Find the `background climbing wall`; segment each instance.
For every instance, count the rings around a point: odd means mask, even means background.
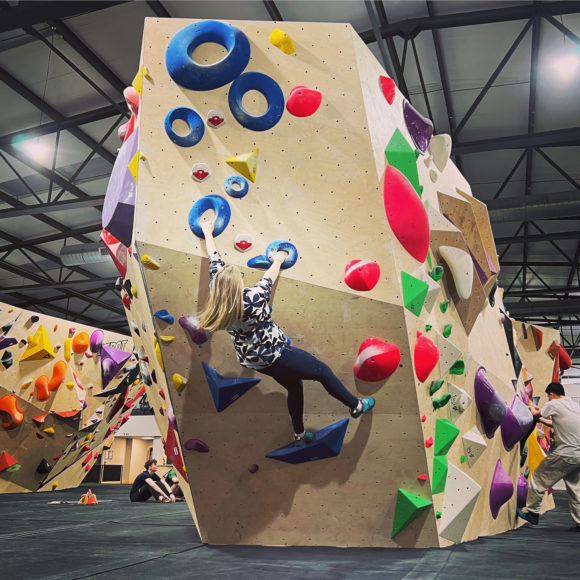
[[[462,436],[473,429],[483,432],[475,404],[452,414],[451,392],[473,399],[476,370],[484,366],[497,394],[510,404],[519,381],[500,317],[501,298],[494,291],[499,266],[485,206],[472,198],[470,186],[449,159],[450,144],[445,135],[432,138],[429,150],[417,151],[417,136],[429,140],[427,123],[414,113],[404,119],[404,97],[387,82],[381,87],[382,68],[349,25],[284,23],[284,30],[294,41],[295,52],[287,55],[268,41],[273,24],[233,21],[249,39],[252,57],[246,70],[264,72],[277,82],[287,99],[293,87],[305,85],[322,93],[322,102],[315,114],[301,119],[286,112],[272,129],[258,132],[242,127],[233,117],[228,106],[229,84],[206,92],[184,89],[171,80],[165,66],[165,52],[172,37],[192,21],[146,19],[141,64],[145,68],[139,116],[139,158],[133,246],[126,275],[135,291],[127,310],[149,397],[169,448],[190,485],[186,496],[203,540],[215,544],[246,544],[426,547],[444,545],[511,528],[515,522],[515,494],[494,518],[490,511],[490,490],[497,459],[514,485],[520,471],[519,450],[505,451],[498,432],[475,463],[464,462]],[[194,343],[177,319],[197,313],[208,297],[208,262],[202,245],[187,224],[192,204],[208,195],[223,195],[231,208],[231,222],[216,241],[224,259],[241,267],[250,285],[262,275],[246,266],[248,258],[263,253],[272,240],[286,239],[297,246],[300,257],[296,265],[284,272],[274,292],[274,317],[295,344],[328,362],[350,390],[376,398],[375,410],[358,421],[350,420],[339,457],[293,465],[263,457],[292,439],[283,390],[269,378],[238,366],[229,336],[219,332],[203,344]],[[400,366],[388,380],[364,383],[352,374],[360,344],[370,336],[398,346],[401,352]],[[226,122],[216,129],[207,124],[203,138],[195,147],[177,147],[164,131],[165,116],[175,106],[191,107],[203,118],[217,109]],[[201,364],[202,360],[224,377],[261,377],[260,383],[222,412],[217,413]],[[306,428],[317,431],[348,416],[344,407],[329,397],[318,384],[305,385]],[[257,177],[244,198],[227,197],[222,188],[225,178],[238,174],[224,160],[259,148]],[[366,292],[354,291],[344,281],[345,265],[353,259],[376,261],[382,270],[377,284]],[[390,167],[397,167],[394,177],[413,191],[394,206],[385,205],[382,190],[389,191]],[[196,61],[211,65],[226,55],[222,46],[207,42],[194,51]],[[253,116],[267,109],[262,96],[250,90],[241,103]],[[430,247],[429,257],[417,259],[409,250],[408,237]],[[202,184],[191,179],[195,163],[207,163],[211,175]],[[246,254],[235,250],[235,238],[242,233],[255,244]],[[432,364],[420,353],[425,340],[439,349]],[[384,213],[400,208],[404,231]],[[421,240],[413,221],[424,222],[428,237]],[[443,279],[434,274],[437,264],[443,267]],[[442,385],[430,394],[434,380]],[[170,315],[154,316],[163,309]]]
[[[111,445],[116,429],[129,418],[133,403],[143,394],[144,388],[139,381],[134,359],[131,354],[133,343],[130,337],[94,328],[0,304],[0,356],[0,413],[2,420],[0,431],[0,493],[59,489],[77,486],[96,462],[103,449]],[[92,335],[94,341],[100,336],[105,349],[120,354],[127,361],[103,388],[100,352],[93,353],[89,342]]]

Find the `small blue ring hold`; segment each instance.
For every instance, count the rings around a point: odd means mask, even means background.
[[[170,110],[165,119],[165,131],[172,142],[182,147],[191,147],[199,143],[203,136],[205,131],[205,126],[199,114],[191,108],[182,107],[176,107]],[[185,136],[181,136],[176,133],[173,128],[173,123],[177,120],[182,120],[188,124],[190,128],[189,134]]]
[[[198,200],[191,208],[188,219],[189,227],[196,236],[200,238],[205,238],[199,222],[203,213],[209,209],[213,209],[216,215],[216,219],[214,228],[213,235],[217,237],[223,232],[229,223],[231,215],[231,209],[226,199],[217,195],[209,195]]]
[[[235,175],[227,178],[224,183],[224,189],[226,193],[230,196],[234,198],[242,198],[246,196],[249,190],[249,184],[247,180],[241,176]]]
[[[229,106],[232,114],[240,124],[244,127],[254,131],[264,131],[269,129],[276,125],[282,116],[284,109],[284,95],[279,85],[270,77],[262,73],[254,72],[248,72],[240,75],[232,84],[229,90],[228,99]],[[258,116],[251,115],[242,105],[243,96],[250,90],[255,90],[261,93],[266,99],[268,104],[268,109],[262,115]]]
[[[168,73],[177,84],[188,89],[202,91],[212,90],[228,84],[241,74],[249,62],[251,51],[248,39],[240,29],[230,24],[210,20],[187,25],[174,35],[167,48],[165,60]],[[193,59],[192,55],[195,49],[201,45],[210,42],[218,44],[227,49],[227,55],[218,62],[207,65],[200,64]]]
[[[296,262],[298,258],[298,253],[296,247],[290,242],[282,240],[276,240],[269,244],[266,250],[266,255],[271,263],[272,262],[275,254],[279,251],[284,251],[288,252],[288,255],[282,264],[280,269],[287,269],[293,266]]]

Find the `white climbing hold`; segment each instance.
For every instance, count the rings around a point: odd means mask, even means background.
[[[428,149],[432,156],[434,164],[441,173],[445,168],[450,156],[452,148],[452,138],[447,134],[442,134],[440,135],[436,135],[431,138]]]
[[[460,415],[468,408],[472,401],[472,399],[466,391],[452,383],[448,383],[448,391],[451,395],[450,404],[450,413],[451,419],[454,423]]]
[[[487,443],[477,428],[478,427],[474,427],[463,435],[462,438],[467,461],[470,467],[474,465],[487,447]]]
[[[450,246],[440,246],[439,251],[440,255],[446,262],[453,277],[458,295],[463,299],[468,299],[471,295],[473,283],[473,278],[474,270],[473,261],[469,253],[459,248]]]

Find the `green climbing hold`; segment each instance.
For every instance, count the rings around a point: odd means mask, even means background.
[[[430,331],[432,329],[432,325],[428,324],[426,324],[425,327],[426,332]]]
[[[451,367],[449,371],[450,374],[456,375],[460,375],[464,373],[465,371],[465,363],[462,359],[458,359]]]
[[[435,455],[444,455],[448,452],[458,435],[460,431],[449,419],[436,419],[435,438],[435,442],[434,449]]]
[[[449,300],[446,300],[440,303],[440,309],[442,313],[443,313],[447,312],[449,305]]]
[[[437,512],[436,510],[436,518],[439,519],[442,517],[442,512],[438,510]]]
[[[452,329],[453,325],[452,324],[448,324],[444,326],[443,331],[442,333],[445,338],[447,338],[450,336]]]
[[[410,311],[417,316],[419,316],[425,301],[429,287],[427,283],[403,271],[401,273],[403,296],[404,306]]]
[[[419,178],[417,168],[417,158],[414,150],[409,144],[399,129],[396,129],[385,150],[385,154],[389,165],[393,166],[404,174],[411,184],[420,197],[423,189],[419,183]]]
[[[430,273],[431,278],[436,281],[438,281],[442,278],[444,274],[444,270],[442,266],[435,266]]]
[[[461,455],[460,460],[461,463],[465,463],[467,460],[467,459],[465,455]]]
[[[432,264],[431,253],[429,249],[427,256],[427,261],[430,268],[432,268]]]
[[[430,385],[429,392],[430,397],[442,387],[444,383],[444,379],[440,379],[436,380],[432,380]]]
[[[392,539],[428,508],[432,505],[432,502],[402,489],[398,489],[392,533]]]
[[[435,455],[433,461],[432,491],[433,494],[440,493],[444,492],[445,488],[446,481],[448,469],[448,460],[445,455],[439,456]]]
[[[443,407],[449,402],[451,398],[451,394],[450,393],[446,393],[446,394],[438,398],[432,400],[433,407],[434,409],[438,409]]]

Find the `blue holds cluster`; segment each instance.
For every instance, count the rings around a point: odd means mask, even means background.
[[[341,450],[349,421],[347,418],[328,426],[314,433],[314,438],[312,442],[303,446],[298,447],[293,443],[272,451],[266,455],[266,457],[293,464],[297,464],[338,456]]]
[[[205,126],[199,114],[189,107],[175,107],[169,111],[165,119],[165,130],[171,141],[182,147],[190,147],[196,145],[203,137],[205,130]],[[177,134],[173,128],[173,123],[177,120],[182,120],[188,124],[190,131],[187,135],[183,136]]]
[[[209,209],[213,209],[216,215],[215,225],[214,227],[213,236],[217,237],[223,232],[229,223],[231,216],[231,209],[226,199],[217,195],[209,195],[198,200],[191,208],[188,219],[189,227],[196,236],[200,238],[204,238],[203,232],[200,225],[200,220],[203,213]]]
[[[210,389],[216,410],[219,412],[223,411],[240,397],[246,393],[262,379],[258,378],[236,378],[224,377],[206,363],[202,361],[202,365]]]
[[[285,251],[289,254],[282,264],[281,269],[287,269],[295,265],[298,258],[298,252],[295,246],[290,242],[282,240],[276,240],[269,244],[266,250],[266,254],[257,256],[248,260],[247,264],[249,268],[263,269],[267,269],[271,266],[275,254],[279,251]]]
[[[249,190],[249,184],[247,180],[243,177],[238,175],[234,175],[227,178],[224,183],[224,189],[226,193],[230,196],[234,198],[242,198],[246,196]]]

